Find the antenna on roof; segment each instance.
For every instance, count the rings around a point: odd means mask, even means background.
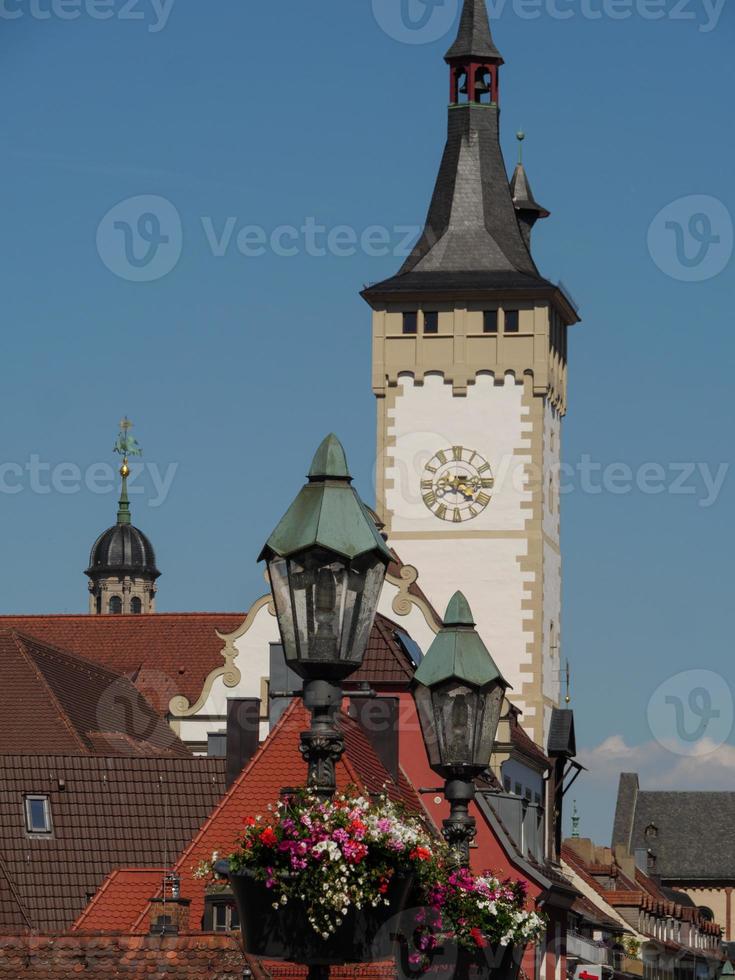
[[[570,691],[571,681],[570,664],[568,658],[565,667],[565,673],[566,689],[565,702],[567,705],[571,703],[571,696]]]

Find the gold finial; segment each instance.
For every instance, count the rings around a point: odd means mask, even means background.
[[[120,474],[123,478],[127,478],[129,476],[130,472],[128,461],[127,457],[124,457],[122,463],[120,467]]]

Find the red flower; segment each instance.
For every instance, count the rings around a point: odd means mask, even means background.
[[[432,855],[429,849],[418,845],[414,850],[410,852],[410,858],[414,860],[425,861],[431,859]]]
[[[255,819],[251,816],[249,817],[245,817],[243,821],[244,825],[248,827],[253,827],[256,823]]]
[[[480,948],[485,948],[488,944],[487,940],[479,928],[475,927],[470,930],[470,934],[476,945]]]
[[[268,847],[272,847],[276,845],[278,841],[277,837],[274,831],[271,827],[266,827],[259,836],[261,843]]]

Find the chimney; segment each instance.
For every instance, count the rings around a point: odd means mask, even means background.
[[[180,876],[175,872],[171,872],[165,875],[163,884],[162,895],[150,899],[150,934],[160,936],[175,936],[188,931],[190,900],[181,897],[180,887],[181,881]]]
[[[395,782],[398,778],[399,750],[399,699],[395,697],[376,697],[378,698],[352,699],[350,703],[350,714],[358,723],[370,742],[383,765]]]
[[[226,785],[228,790],[257,751],[259,744],[260,716],[260,698],[243,698],[241,699],[228,699],[227,704],[226,767]]]

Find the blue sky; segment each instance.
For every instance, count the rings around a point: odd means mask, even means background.
[[[286,3],[90,0],[5,0],[0,5],[0,68],[4,95],[0,139],[0,247],[3,256],[2,459],[2,611],[9,612],[83,611],[86,607],[85,565],[94,536],[114,519],[115,494],[106,469],[121,414],[133,417],[148,468],[132,501],[134,519],[154,540],[163,572],[159,609],[245,609],[263,584],[255,559],[265,537],[299,486],[314,446],[333,428],[340,434],[364,497],[372,497],[375,411],[370,386],[369,311],[357,294],[362,285],[395,272],[401,258],[346,244],[343,229],[385,228],[390,252],[423,220],[443,145],[447,80],[442,58],[452,31],[429,40],[458,10],[451,0],[430,11],[428,34],[402,28],[396,0]],[[509,164],[515,158],[514,131],[526,130],[525,159],[536,195],[554,214],[535,234],[537,263],[547,277],[565,281],[585,317],[570,341],[570,408],[563,451],[568,464],[628,465],[634,489],[624,493],[625,472],[600,493],[584,491],[578,474],[563,504],[565,579],[564,655],[571,660],[579,742],[595,772],[577,783],[583,832],[607,839],[616,771],[639,767],[651,784],[732,785],[735,749],[728,743],[693,759],[691,746],[668,753],[646,707],[655,690],[684,670],[707,669],[717,677],[707,688],[726,722],[733,675],[733,476],[720,468],[732,459],[732,313],[733,7],[685,0],[495,0],[495,39],[507,61],[502,75],[503,137]],[[167,234],[172,271],[150,282],[133,281],[108,250],[114,221],[129,223],[133,197],[161,196],[171,203],[163,224],[141,226],[152,242]],[[309,254],[301,232],[294,255],[277,254],[278,227],[310,224],[332,230],[332,254]],[[647,462],[663,466],[666,493],[643,493],[639,468]],[[686,697],[693,689],[686,676],[673,687]],[[156,491],[153,475],[171,483],[166,494]],[[407,0],[409,17],[421,15],[419,0]],[[706,476],[720,473],[719,488],[707,490]],[[679,227],[685,251],[674,250]]]

